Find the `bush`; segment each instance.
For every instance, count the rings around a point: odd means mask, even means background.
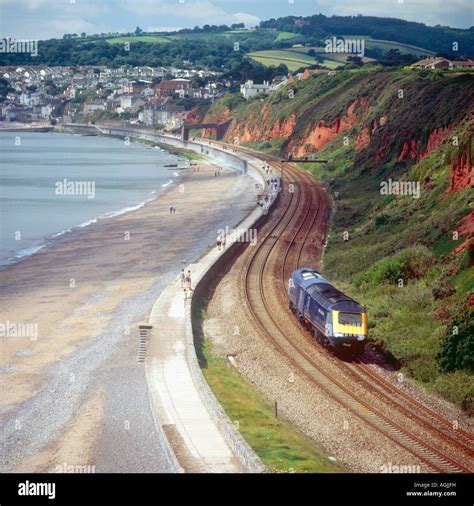
[[[444,372],[447,372],[464,369],[474,371],[474,312],[472,308],[464,306],[456,315],[448,326],[444,340],[442,350],[437,357],[439,365]]]
[[[271,143],[267,141],[263,141],[256,146],[258,150],[260,150],[272,148],[272,144]]]
[[[358,287],[364,283],[371,285],[386,283],[397,283],[399,279],[405,280],[412,279],[418,279],[424,275],[432,266],[434,262],[431,252],[425,247],[419,246],[405,249],[395,255],[383,258],[367,270],[355,276],[353,282]]]
[[[381,214],[381,215],[376,216],[375,220],[375,224],[377,227],[386,224],[389,220],[389,216],[385,214]]]
[[[234,93],[236,94],[229,94],[224,97],[222,101],[223,105],[227,107],[231,110],[234,109],[239,105],[246,102],[245,98],[239,93]]]
[[[456,288],[451,281],[445,278],[443,278],[436,282],[432,289],[432,292],[435,299],[443,299],[448,297],[452,295],[456,292]]]

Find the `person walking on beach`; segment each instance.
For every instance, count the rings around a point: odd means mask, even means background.
[[[219,251],[221,250],[222,242],[222,238],[220,234],[218,234],[216,241],[217,246]]]
[[[172,214],[173,212],[173,206],[170,206],[169,209],[169,213]]]
[[[184,269],[181,269],[180,276],[180,280],[181,288],[184,288],[185,286],[185,274]]]

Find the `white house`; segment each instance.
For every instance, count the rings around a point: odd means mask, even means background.
[[[259,94],[270,94],[270,86],[268,82],[264,80],[263,84],[254,84],[253,80],[249,80],[241,85],[241,93],[245,99],[248,99]]]

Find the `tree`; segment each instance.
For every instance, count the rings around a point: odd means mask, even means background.
[[[356,66],[361,66],[363,65],[363,61],[361,57],[357,56],[348,56],[346,61],[350,64],[352,64]]]
[[[81,35],[82,38],[85,38],[87,36],[86,32],[82,32]]]
[[[139,27],[137,26],[134,33],[137,35],[139,35],[143,33],[143,30]]]
[[[458,310],[452,321],[448,326],[446,332],[443,342],[443,347],[437,358],[440,366],[443,371],[448,372],[463,369],[474,371],[474,313],[472,309],[467,306]]]

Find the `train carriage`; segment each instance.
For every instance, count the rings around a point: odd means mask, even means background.
[[[354,300],[343,293],[335,287],[318,272],[310,268],[302,268],[292,273],[288,287],[289,303],[290,309],[294,312],[298,319],[311,329],[316,339],[322,344],[333,348],[339,351],[347,351],[354,354],[362,354],[367,337],[367,316],[366,309]]]

